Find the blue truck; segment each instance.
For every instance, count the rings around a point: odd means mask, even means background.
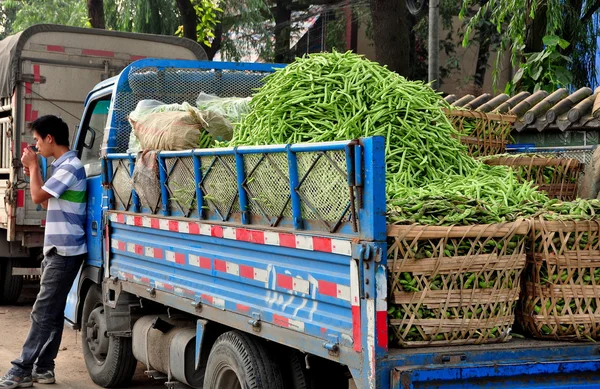
[[[88,175],[88,215],[86,225],[89,255],[70,293],[65,315],[68,326],[81,331],[85,362],[92,380],[102,387],[126,386],[140,360],[150,377],[165,379],[168,387],[178,382],[197,388],[348,388],[351,384],[358,388],[562,388],[599,387],[600,348],[597,344],[517,339],[497,344],[401,349],[388,342],[387,293],[387,255],[384,138],[374,137],[327,143],[255,146],[158,152],[156,182],[146,188],[154,195],[139,193],[132,181],[137,154],[127,153],[131,128],[126,117],[141,99],[154,99],[169,103],[193,102],[200,92],[222,96],[249,96],[278,65],[146,59],[132,63],[117,76],[101,82],[89,93],[74,146],[81,155]]]

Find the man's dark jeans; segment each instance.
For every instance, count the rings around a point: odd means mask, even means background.
[[[13,366],[9,372],[19,376],[27,376],[31,374],[35,364],[36,371],[41,372],[54,369],[54,361],[57,355],[61,341],[64,324],[64,311],[68,294],[81,265],[86,255],[70,256],[60,256],[53,249],[42,262],[42,274],[39,291],[31,314],[31,327],[20,357],[12,362]]]

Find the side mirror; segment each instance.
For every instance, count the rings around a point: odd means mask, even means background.
[[[93,146],[95,141],[96,135],[96,133],[94,129],[90,127],[88,127],[86,131],[86,134],[83,146],[84,147],[88,149],[92,149]]]

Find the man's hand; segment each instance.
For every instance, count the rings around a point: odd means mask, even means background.
[[[36,165],[38,164],[37,155],[30,147],[28,147],[23,150],[23,154],[21,158],[21,161],[24,167],[25,174],[29,176],[29,170],[31,169],[32,165]]]

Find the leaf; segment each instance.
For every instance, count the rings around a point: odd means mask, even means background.
[[[517,84],[522,78],[524,73],[524,68],[520,68],[515,74],[512,81],[513,84]]]
[[[561,86],[566,86],[572,83],[572,75],[570,71],[563,67],[557,67],[554,72],[558,82]]]
[[[558,44],[563,50],[566,49],[569,45],[570,47],[570,43],[567,41],[561,38],[561,40],[560,38]]]
[[[542,66],[537,66],[533,68],[532,69],[532,74],[531,78],[535,81],[538,81],[543,71],[544,70]]]
[[[561,39],[561,38],[555,35],[548,35],[543,37],[543,41],[544,45],[549,46],[554,46],[558,45]]]

